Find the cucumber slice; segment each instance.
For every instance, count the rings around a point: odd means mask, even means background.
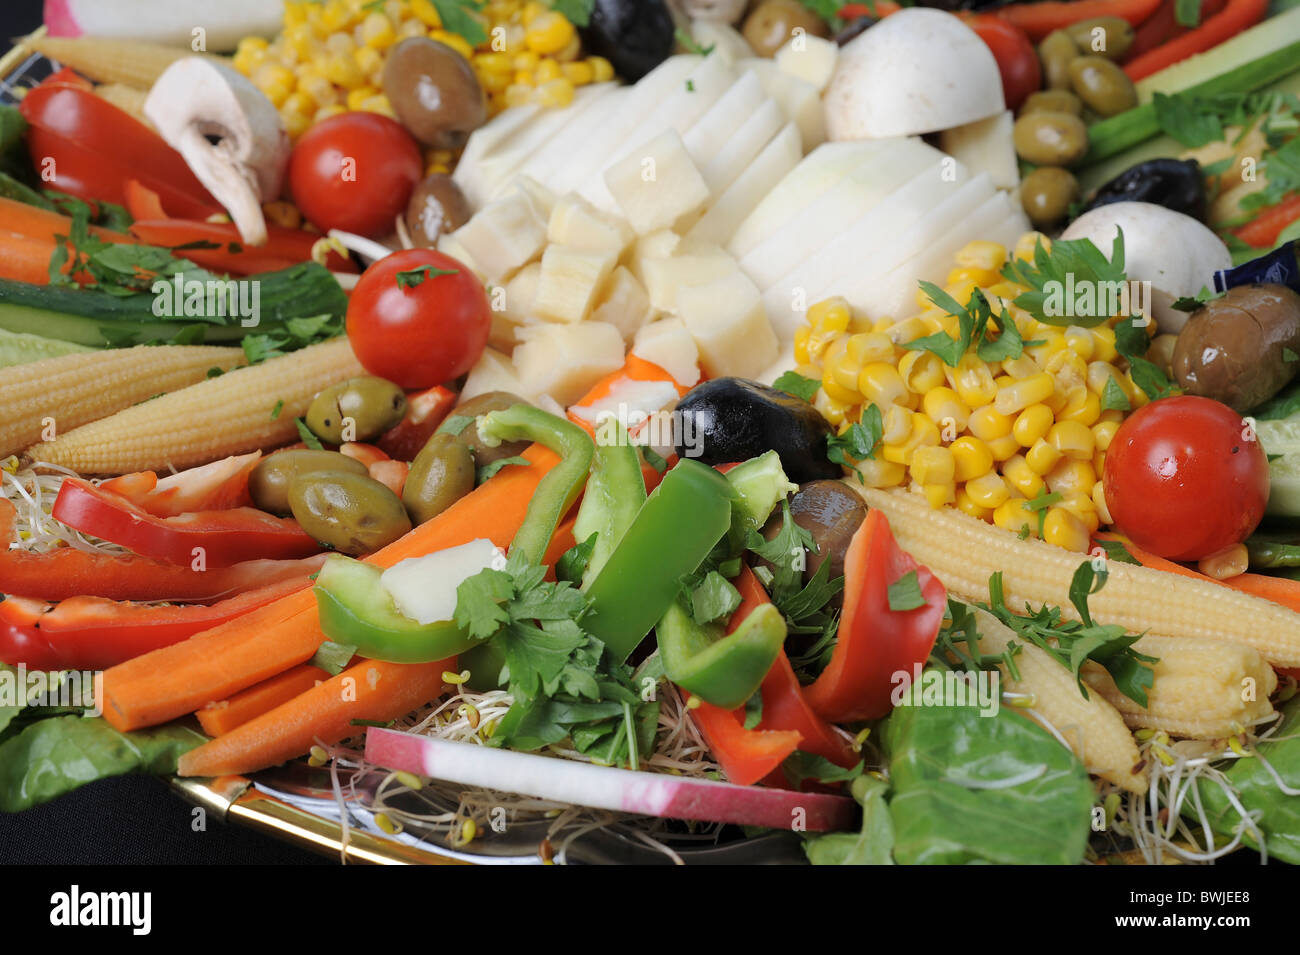
[[[0,367],[8,367],[63,355],[93,351],[94,349],[83,345],[59,340],[33,334],[16,333],[0,329]]]
[[[1266,512],[1269,516],[1300,517],[1300,453],[1291,453],[1274,460],[1269,464],[1270,492]]]

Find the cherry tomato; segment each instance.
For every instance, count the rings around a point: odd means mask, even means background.
[[[1034,47],[1023,29],[994,14],[981,14],[970,18],[967,22],[993,53],[1001,76],[1006,108],[1015,111],[1030,94],[1040,89],[1042,80],[1040,60]]]
[[[391,233],[396,216],[405,209],[423,171],[421,153],[413,137],[395,120],[375,113],[355,111],[334,116],[312,127],[295,145],[289,163],[289,184],[294,202],[310,221],[322,230],[337,229],[373,237]]]
[[[430,249],[412,249],[394,253],[374,264],[363,274],[352,293],[346,317],[346,330],[355,354],[367,371],[409,389],[425,389],[451,380],[469,371],[481,357],[490,333],[491,313],[486,291],[473,272],[453,258]]]
[[[1106,501],[1115,526],[1141,548],[1172,560],[1195,560],[1212,555],[1245,540],[1262,519],[1269,492],[1267,458],[1252,430],[1240,415],[1218,402],[1203,397],[1181,396],[1158,400],[1138,410],[1121,425],[1106,453],[1103,478]]]

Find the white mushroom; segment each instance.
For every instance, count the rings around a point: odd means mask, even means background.
[[[267,231],[261,204],[279,197],[290,153],[289,137],[273,104],[246,78],[228,67],[204,58],[194,57],[176,61],[161,74],[146,99],[143,110],[169,144],[179,151],[201,183],[226,208],[245,243],[256,246],[266,243]]]

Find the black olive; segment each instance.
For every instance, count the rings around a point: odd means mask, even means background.
[[[1178,160],[1167,158],[1158,158],[1136,164],[1099,188],[1093,197],[1083,208],[1080,214],[1110,203],[1132,201],[1153,203],[1190,216],[1204,222],[1207,215],[1207,200],[1204,180],[1197,160]]]
[[[675,25],[664,0],[595,0],[587,27],[580,29],[583,45],[588,54],[603,56],[612,64],[616,73],[627,82],[635,82],[664,61],[672,52],[675,41]]]
[[[677,408],[681,418],[676,450],[679,456],[695,458],[710,465],[744,461],[771,450],[777,451],[788,479],[797,483],[841,477],[840,466],[828,460],[826,438],[832,432],[827,422],[809,403],[759,383],[743,379],[725,377],[711,380],[694,388],[682,399]]]

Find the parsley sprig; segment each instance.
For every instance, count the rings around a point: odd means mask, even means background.
[[[1068,286],[1096,291],[1105,284],[1126,283],[1124,235],[1120,229],[1113,242],[1109,260],[1090,239],[1054,240],[1049,252],[1040,239],[1036,244],[1032,261],[1013,259],[1002,268],[1002,277],[1029,288],[1013,301],[1043,323],[1060,326],[1074,325],[1091,328],[1107,321],[1113,316],[1107,314],[1085,315],[1064,315],[1050,302]]]
[[[991,362],[1019,358],[1023,351],[1024,343],[1016,324],[1001,314],[994,313],[990,304],[980,289],[973,290],[967,304],[963,306],[942,289],[933,283],[923,281],[918,284],[933,304],[958,319],[959,332],[956,337],[943,330],[901,345],[904,349],[929,351],[937,355],[948,367],[955,367],[974,343],[979,359]],[[990,325],[997,330],[997,335],[992,337]]]

